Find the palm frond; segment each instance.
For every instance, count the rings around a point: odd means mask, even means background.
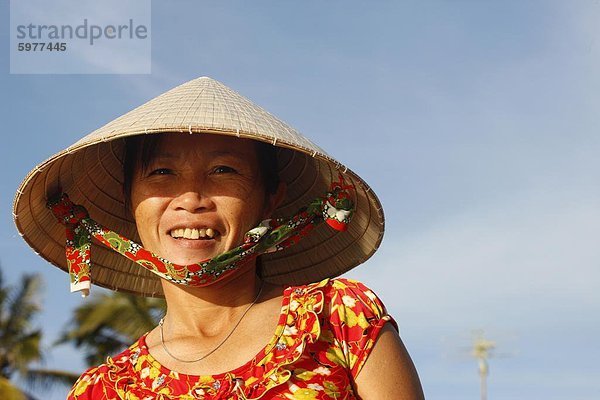
[[[31,320],[34,314],[40,310],[40,307],[36,300],[37,295],[41,287],[41,279],[39,275],[24,275],[22,283],[13,295],[12,291],[9,295],[8,309],[9,313],[4,329],[9,335],[29,329]]]
[[[27,388],[36,392],[47,391],[56,388],[56,387],[71,388],[79,377],[79,374],[71,372],[51,369],[30,369],[22,377],[23,380]]]
[[[71,386],[77,378],[75,374],[63,371],[31,368],[32,362],[43,361],[41,347],[42,331],[32,327],[32,320],[41,308],[38,297],[42,282],[39,275],[24,275],[18,284],[10,286],[5,284],[4,276],[0,267],[0,400],[36,400],[33,395],[12,383],[10,379],[17,376],[31,388],[43,389],[46,394],[48,389],[58,386]]]
[[[42,360],[41,346],[40,346],[42,334],[40,330],[36,330],[27,334],[19,336],[17,341],[13,345],[11,351],[7,354],[9,355],[8,359],[12,364],[14,369],[18,370],[21,375],[26,373],[30,363]]]
[[[36,298],[41,285],[41,281],[39,275],[25,275],[18,286],[1,286],[0,291],[2,295],[0,306],[2,312],[0,320],[0,375],[8,379],[16,372],[24,373],[31,362],[41,360],[42,356],[40,348],[41,331],[31,329],[31,320],[40,307]]]
[[[9,288],[5,287],[4,284],[4,278],[1,266],[0,264],[0,325],[4,319],[6,303],[8,296]]]
[[[163,299],[150,299],[123,293],[114,293],[99,296],[77,308],[67,328],[58,339],[57,344],[71,343],[79,348],[83,348],[89,365],[93,365],[103,362],[106,356],[119,352],[146,332],[154,328],[167,306]]]

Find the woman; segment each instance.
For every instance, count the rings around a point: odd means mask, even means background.
[[[148,296],[164,295],[168,311],[158,326],[122,353],[85,372],[71,390],[69,399],[423,399],[415,369],[398,335],[397,326],[374,293],[360,283],[345,279],[330,279],[365,261],[378,248],[383,232],[383,217],[378,199],[364,181],[290,127],[220,83],[208,78],[199,78],[175,88],[102,127],[34,169],[20,187],[14,204],[15,223],[26,241],[45,258],[71,274],[71,289],[87,295],[92,278],[98,285]]]

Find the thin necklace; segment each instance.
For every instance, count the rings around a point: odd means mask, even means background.
[[[179,358],[170,352],[166,346],[164,339],[163,326],[165,317],[161,318],[159,323],[161,343],[162,347],[167,354],[174,359],[181,362],[186,363],[193,363],[198,362],[206,358],[212,354],[220,348],[229,338],[234,332],[241,322],[244,317],[255,304],[259,298],[262,292],[264,285],[264,281],[262,281],[258,293],[252,303],[248,306],[232,329],[224,339],[212,350],[198,359],[190,360],[186,360]]]

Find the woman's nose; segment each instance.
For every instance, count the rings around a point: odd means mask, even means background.
[[[173,200],[171,204],[176,210],[184,210],[193,213],[213,209],[214,204],[211,198],[208,194],[207,191],[202,189],[202,185],[195,184],[193,185],[184,185],[186,186]]]

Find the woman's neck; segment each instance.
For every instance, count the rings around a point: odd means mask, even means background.
[[[165,325],[172,336],[181,336],[210,337],[217,336],[230,329],[246,309],[255,301],[260,301],[257,297],[263,283],[256,275],[256,265],[244,268],[226,280],[204,287],[197,288],[178,285],[163,280],[163,288],[167,304],[167,313],[165,317]]]
[[[152,356],[169,369],[183,373],[195,375],[209,375],[229,371],[245,363],[259,352],[272,339],[281,316],[282,299],[284,290],[282,286],[262,282],[256,275],[256,269],[254,265],[239,271],[230,279],[202,288],[192,288],[163,282],[163,287],[167,301],[168,309],[164,322],[162,336],[159,326],[146,336],[146,344]],[[201,361],[191,363],[181,360],[197,360]],[[249,308],[256,301],[255,306]]]

